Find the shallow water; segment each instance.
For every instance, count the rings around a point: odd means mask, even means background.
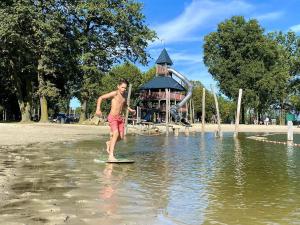
[[[143,136],[130,136],[117,147],[117,155],[136,160],[135,164],[115,164],[95,163],[93,159],[105,156],[104,145],[106,137],[99,140],[57,144],[37,145],[25,148],[9,149],[0,149],[0,224],[99,224],[103,225],[138,224],[160,225],[179,224],[300,224],[300,148],[259,142],[254,140],[246,139],[246,135],[242,134],[236,140],[229,132],[221,139],[215,139],[213,132],[191,136],[168,137],[160,136],[151,137]]]
[[[286,133],[284,134],[266,134],[265,136],[267,139],[268,140],[274,141],[287,142],[287,135]],[[293,142],[296,144],[300,144],[300,134],[294,134],[293,137]]]

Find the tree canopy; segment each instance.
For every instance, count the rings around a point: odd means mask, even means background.
[[[142,12],[142,4],[133,0],[90,0],[84,1],[47,0],[1,1],[0,6],[0,77],[1,81],[11,84],[10,88],[4,89],[6,96],[16,96],[22,121],[30,121],[32,110],[36,106],[41,108],[41,121],[47,121],[49,104],[53,106],[69,101],[72,96],[76,96],[82,103],[81,119],[85,120],[87,104],[96,93],[104,75],[113,65],[127,60],[132,62],[147,63],[148,57],[146,50],[147,44],[155,39],[155,32],[149,29],[145,23],[145,18]],[[1,104],[6,104],[3,98]]]
[[[235,16],[220,23],[216,31],[205,36],[204,51],[204,62],[212,76],[218,83],[221,92],[231,99],[236,100],[238,95],[238,88],[243,88],[243,93],[242,110],[246,107],[251,108],[260,115],[272,105],[276,104],[282,105],[289,93],[289,86],[291,78],[299,73],[299,39],[294,33],[290,32],[286,34],[281,33],[265,34],[264,30],[255,19],[246,20],[241,16]]]

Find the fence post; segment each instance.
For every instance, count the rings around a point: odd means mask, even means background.
[[[124,135],[127,135],[128,122],[128,118],[129,112],[128,108],[130,105],[130,100],[131,94],[132,84],[129,84],[129,87],[127,99],[127,106],[125,120],[125,128]]]
[[[239,89],[238,101],[237,110],[236,116],[235,127],[234,137],[237,137],[238,133],[239,120],[240,114],[241,103],[242,93],[242,89]]]

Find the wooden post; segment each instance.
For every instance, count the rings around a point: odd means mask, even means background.
[[[125,128],[124,135],[128,134],[127,133],[128,121],[128,116],[129,112],[128,108],[130,104],[130,100],[131,94],[132,84],[129,84],[129,87],[127,99],[127,106],[128,106],[126,110],[125,123]]]
[[[239,120],[240,116],[241,101],[242,95],[242,89],[239,89],[238,101],[237,108],[236,116],[235,127],[234,137],[237,137],[238,133]]]
[[[186,117],[185,118],[187,122],[188,120],[188,114],[189,116],[188,107],[188,103],[185,104],[186,113]]]
[[[169,133],[169,93],[168,89],[165,89],[166,97],[166,115],[165,113],[166,117],[165,115],[166,129],[166,134],[168,137]]]
[[[136,122],[138,125],[141,121],[141,109],[138,105],[137,108],[136,114],[137,112],[136,116],[137,118]]]
[[[217,114],[218,130],[217,136],[220,137],[222,137],[221,127],[220,116],[219,109],[218,100],[213,88],[211,84],[211,86],[212,92],[214,97],[215,103]]]
[[[293,122],[292,121],[288,121],[288,131],[287,136],[288,144],[292,144],[293,142]]]
[[[202,132],[204,132],[205,128],[205,88],[203,88],[202,104]]]
[[[194,106],[194,102],[192,99],[192,122],[195,123],[195,111]]]
[[[190,112],[189,116],[190,120],[189,120],[191,124],[192,122],[192,102],[190,98],[189,105],[189,112]]]
[[[169,123],[171,120],[171,116],[170,112],[171,104],[171,93],[169,88],[168,91],[168,104],[169,108],[168,113]]]

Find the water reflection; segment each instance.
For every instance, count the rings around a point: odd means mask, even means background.
[[[242,186],[244,183],[244,171],[243,173],[244,165],[243,160],[242,149],[240,146],[240,141],[238,137],[234,137],[234,155],[235,171],[235,175],[236,183],[238,186]]]

